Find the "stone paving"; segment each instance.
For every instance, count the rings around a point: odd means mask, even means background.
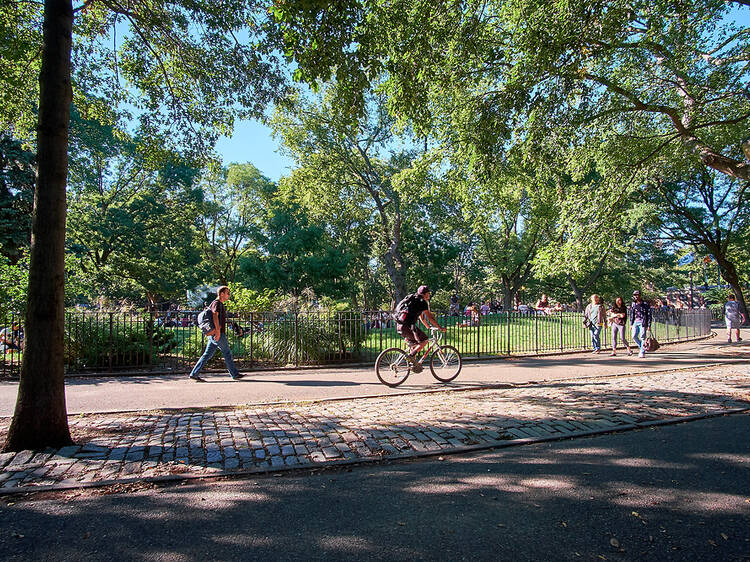
[[[512,441],[571,437],[594,432],[631,428],[645,423],[750,409],[750,365],[732,365],[697,370],[570,381],[506,388],[452,391],[226,409],[164,411],[70,416],[69,421],[73,437],[80,445],[38,452],[28,451],[0,455],[0,493],[128,482],[166,477],[203,476],[288,469],[376,459],[397,458],[501,445]],[[10,419],[0,419],[0,441],[4,439]]]

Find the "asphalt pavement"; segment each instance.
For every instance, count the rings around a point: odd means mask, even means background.
[[[6,496],[0,502],[0,551],[4,560],[110,560],[181,561],[226,560],[613,560],[750,560],[750,416],[742,414],[593,437],[513,447],[478,453],[249,477],[176,484],[136,483],[116,489],[75,490],[48,495]]]
[[[691,369],[703,366],[746,361],[750,356],[750,335],[745,329],[745,342],[729,345],[721,336],[700,341],[665,345],[658,352],[648,355],[643,359],[620,352],[615,358],[606,352],[596,355],[585,353],[531,357],[515,357],[466,362],[459,377],[448,385],[438,384],[426,368],[421,374],[412,374],[403,385],[393,390],[379,383],[372,366],[266,371],[249,371],[241,381],[232,381],[227,373],[208,373],[204,384],[188,380],[187,375],[98,376],[72,377],[65,380],[68,414],[146,410],[172,408],[198,408],[260,404],[421,392],[447,388],[477,388],[494,384],[517,384],[654,372],[675,369]],[[18,381],[0,381],[0,418],[13,415],[18,389]]]

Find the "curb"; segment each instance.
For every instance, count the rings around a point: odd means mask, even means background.
[[[30,487],[15,487],[0,490],[0,497],[21,494],[29,494],[55,491],[78,490],[98,488],[116,485],[125,485],[140,482],[156,484],[198,480],[239,479],[249,476],[293,474],[313,470],[326,470],[350,466],[379,464],[392,461],[402,461],[462,454],[551,442],[556,442],[655,427],[665,426],[750,412],[750,406],[743,408],[737,408],[718,413],[700,414],[689,416],[629,424],[598,430],[571,432],[561,436],[535,437],[506,440],[498,440],[484,444],[470,445],[437,451],[418,451],[377,458],[368,458],[344,460],[335,460],[307,465],[232,471],[222,470],[210,475],[182,474],[107,480],[75,484],[53,485]]]

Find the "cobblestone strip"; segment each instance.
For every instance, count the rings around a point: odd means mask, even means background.
[[[629,427],[639,423],[721,413],[750,407],[750,366],[738,365],[708,368],[694,373],[681,372],[524,386],[516,388],[405,395],[220,411],[150,412],[127,414],[77,416],[69,418],[72,434],[81,445],[37,452],[29,451],[0,455],[0,492],[14,489],[128,480],[179,474],[208,475],[240,471],[312,466],[335,461],[374,459],[426,453],[437,453],[516,440],[562,437]],[[0,437],[8,430],[6,419]]]

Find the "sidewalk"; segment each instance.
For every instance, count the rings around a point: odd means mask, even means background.
[[[438,385],[427,369],[419,374],[412,374],[404,384],[394,390],[379,384],[372,365],[342,368],[328,367],[301,370],[251,371],[239,382],[232,381],[226,372],[205,374],[207,384],[197,384],[188,380],[186,375],[90,376],[65,379],[68,414],[195,408],[199,409],[230,406],[243,407],[248,405],[401,394],[407,392],[423,392],[443,388],[483,388],[489,385],[571,380],[679,369],[695,369],[710,365],[747,360],[750,356],[750,334],[746,334],[746,342],[728,345],[724,338],[719,337],[693,342],[665,345],[657,352],[643,359],[620,352],[613,358],[607,352],[597,355],[582,353],[528,357],[515,357],[467,362],[458,378],[448,385]],[[0,417],[12,415],[18,392],[18,381],[0,381]]]
[[[694,418],[750,410],[750,365],[745,362],[677,371],[520,385],[507,388],[466,389],[282,404],[96,414],[71,416],[69,421],[76,446],[53,450],[0,455],[0,494],[116,484],[148,480],[157,481],[293,469],[458,452],[544,440],[568,438]],[[0,439],[4,440],[9,418],[0,419]]]

